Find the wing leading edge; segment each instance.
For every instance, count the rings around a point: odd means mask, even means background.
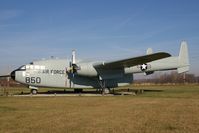
[[[93,66],[98,69],[117,69],[126,67],[130,67],[146,63],[157,60],[169,57],[172,56],[168,53],[163,52],[160,52],[156,53],[142,56],[134,57],[135,58],[130,58],[119,60],[113,61],[103,62],[95,63]]]

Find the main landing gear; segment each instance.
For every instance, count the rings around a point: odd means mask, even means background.
[[[102,95],[109,94],[110,92],[110,88],[108,87],[106,87],[106,81],[101,78],[101,76],[99,76],[99,81],[100,89],[99,89]]]

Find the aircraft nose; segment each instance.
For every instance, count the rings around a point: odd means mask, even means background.
[[[15,72],[17,71],[12,71],[11,74],[10,74],[12,79],[15,80]]]

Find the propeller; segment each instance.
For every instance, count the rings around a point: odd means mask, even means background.
[[[71,61],[69,63],[69,69],[67,70],[68,72],[68,74],[70,78],[69,77],[70,83],[70,88],[72,88],[73,84],[72,86],[72,81],[75,76],[75,75],[77,72],[77,71],[79,68],[76,63],[76,51],[74,50],[72,50],[72,54]]]
[[[76,52],[74,49],[72,52],[72,56],[70,64],[69,63],[70,69],[70,73],[72,73],[73,75],[74,78],[74,75],[77,71],[78,69],[79,71],[79,68],[76,63]]]
[[[15,80],[15,71],[11,71],[10,73],[10,67],[9,65],[7,70],[8,72],[4,75],[0,75],[0,78],[13,78],[11,79]]]
[[[5,75],[0,75],[0,79],[6,79],[7,81],[7,86],[10,86],[10,79],[11,77],[14,81],[15,79],[15,71],[12,71],[12,72]],[[8,66],[8,70],[9,72],[9,68]]]
[[[81,69],[77,66],[76,61],[76,53],[75,52],[77,51],[73,50],[72,53],[71,61],[69,63],[69,69],[68,67],[67,71],[70,76],[71,74],[74,79],[75,75],[76,74],[78,70],[79,70]]]
[[[74,50],[72,50],[72,59],[71,60],[72,64],[76,64],[76,51]]]

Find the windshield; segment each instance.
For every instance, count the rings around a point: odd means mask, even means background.
[[[24,65],[20,67],[19,70],[26,70],[26,66]]]

